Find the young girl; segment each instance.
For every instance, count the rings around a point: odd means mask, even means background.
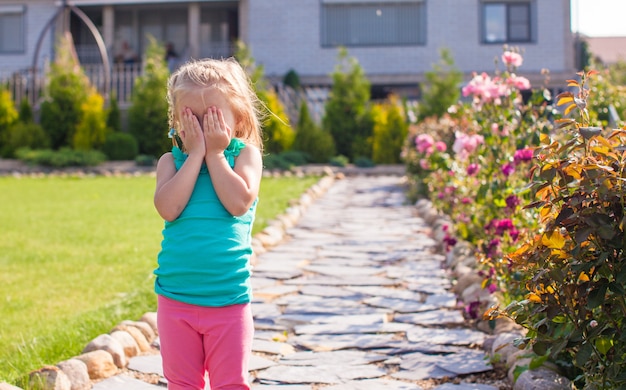
[[[254,331],[250,306],[251,296],[250,280],[251,232],[262,173],[260,118],[258,101],[245,72],[234,59],[193,61],[182,66],[168,80],[168,94],[170,126],[177,136],[171,153],[164,154],[158,161],[154,205],[165,221],[162,244],[156,271],[155,291],[158,295],[158,324],[164,373],[170,390],[204,390],[206,376],[212,389],[248,389],[248,363]]]

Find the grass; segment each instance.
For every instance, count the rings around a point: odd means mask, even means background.
[[[119,177],[63,178],[59,177],[27,178],[0,177],[0,336],[0,381],[19,384],[24,375],[47,364],[54,364],[81,353],[85,345],[98,334],[107,333],[120,321],[126,319],[137,320],[144,312],[156,310],[156,298],[153,292],[153,274],[161,238],[162,221],[152,206],[154,179],[147,176],[129,178]],[[283,211],[319,178],[314,177],[300,178],[263,178],[254,232],[260,231],[267,222]]]

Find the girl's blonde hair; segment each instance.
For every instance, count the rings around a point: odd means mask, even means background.
[[[233,57],[225,59],[211,59],[193,60],[184,64],[171,75],[168,81],[168,91],[167,95],[169,124],[170,128],[178,129],[179,124],[176,111],[177,103],[181,95],[195,88],[215,88],[227,98],[236,120],[236,127],[233,131],[233,137],[241,139],[245,142],[262,149],[261,123],[263,116],[261,109],[262,105],[259,100],[245,71]]]

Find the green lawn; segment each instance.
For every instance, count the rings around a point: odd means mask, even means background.
[[[0,381],[15,383],[19,377],[46,364],[54,364],[80,353],[88,341],[99,334],[108,332],[118,322],[125,319],[138,319],[144,312],[156,310],[152,272],[156,264],[163,223],[152,205],[154,178],[153,177],[26,178],[0,177],[0,301]],[[264,178],[262,182],[255,233],[319,179],[315,177],[301,178]]]

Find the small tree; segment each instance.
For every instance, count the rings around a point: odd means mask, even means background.
[[[389,101],[382,104],[375,105],[372,109],[372,117],[374,122],[373,133],[373,144],[372,159],[375,163],[388,164],[396,164],[402,162],[400,157],[405,140],[408,134],[408,125],[404,118],[405,117],[399,104],[398,99],[392,96]]]
[[[112,93],[109,100],[109,107],[107,111],[106,118],[106,125],[109,130],[115,132],[120,132],[122,129],[121,119],[121,115],[117,99]]]
[[[81,106],[82,118],[76,129],[73,139],[73,148],[83,150],[99,149],[104,143],[107,135],[106,118],[106,112],[104,109],[104,100],[102,96],[93,90],[85,102]]]
[[[300,151],[305,153],[311,162],[316,163],[328,163],[331,158],[335,155],[335,146],[332,136],[317,125],[310,116],[307,104],[303,101],[300,108],[299,117],[296,134],[293,146],[294,150]]]
[[[17,121],[18,117],[18,113],[16,109],[12,98],[10,92],[4,89],[0,89],[0,140],[7,133],[9,128]]]
[[[21,148],[38,149],[45,149],[50,147],[50,143],[47,135],[41,126],[34,122],[32,109],[28,101],[25,97],[20,104],[18,120],[9,127],[2,140],[0,150],[0,155],[9,158],[14,158],[17,150]]]
[[[449,107],[456,103],[460,97],[460,85],[463,79],[462,73],[455,68],[453,58],[449,50],[445,49],[441,49],[440,54],[441,58],[439,63],[433,65],[433,70],[425,73],[425,77],[426,81],[421,103],[419,107],[419,115],[421,119],[431,116],[440,117],[447,113]]]
[[[365,76],[363,69],[355,58],[349,57],[346,49],[342,47],[339,51],[338,63],[332,76],[333,84],[329,98],[325,105],[325,115],[323,119],[323,127],[329,130],[332,135],[339,154],[344,155],[351,159],[355,157],[370,157],[371,154],[363,155],[368,152],[368,140],[372,133],[371,119],[368,113],[369,109],[368,104],[370,97],[370,83]]]
[[[150,42],[147,48],[144,61],[145,66],[143,75],[136,79],[129,109],[129,130],[138,142],[140,153],[156,157],[170,149],[171,143],[167,137],[168,115],[168,110],[166,97],[169,72],[165,59],[165,48],[152,37],[148,37]]]
[[[44,94],[45,99],[41,106],[41,114],[40,123],[49,136],[52,149],[58,149],[71,144],[76,128],[81,118],[81,105],[86,99],[90,89],[89,81],[80,67],[74,50],[71,36],[65,35],[59,38],[56,51],[57,57],[52,64],[47,76],[48,84]]]

